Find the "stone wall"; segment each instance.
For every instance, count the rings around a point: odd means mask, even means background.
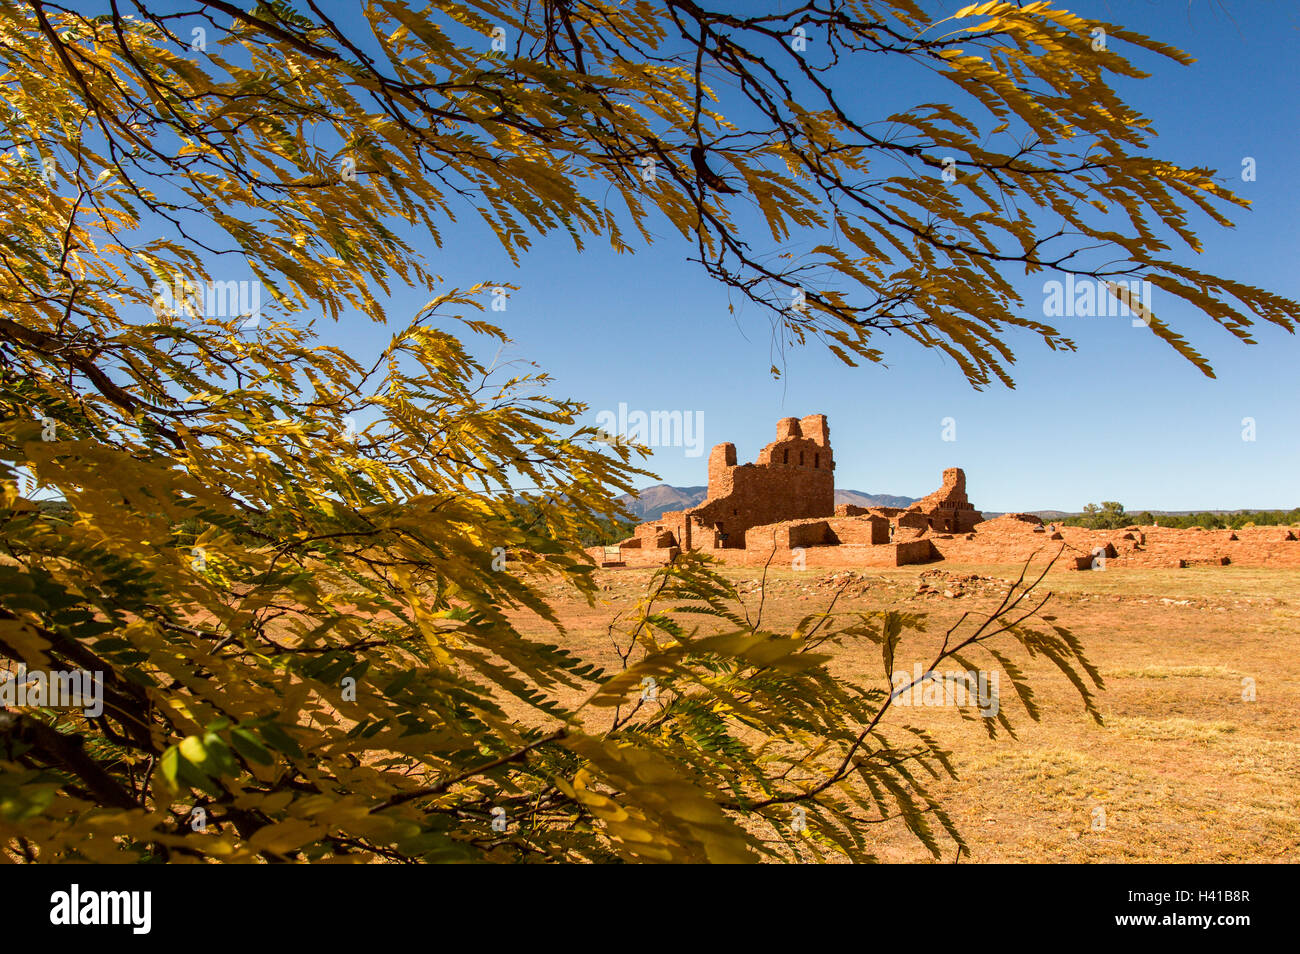
[[[909,512],[921,513],[926,517],[930,529],[941,532],[964,533],[974,529],[975,525],[983,520],[983,516],[969,501],[966,494],[966,476],[961,468],[949,468],[944,471],[942,483],[939,489],[907,508]]]
[[[684,525],[673,524],[678,542],[686,549],[735,549],[747,546],[747,531],[758,525],[834,515],[834,464],[825,415],[812,415],[802,419],[786,418],[777,423],[777,439],[763,448],[754,464],[737,465],[734,443],[715,445],[709,457],[708,496],[703,503],[683,513]]]
[[[941,558],[950,562],[976,564],[1021,563],[1034,556],[1037,562],[1060,554],[1059,564],[1071,569],[1101,568],[1104,560],[1104,568],[1213,566],[1300,567],[1300,542],[1286,539],[1291,530],[1285,527],[1261,527],[1219,531],[1133,526],[1117,530],[1091,530],[1086,528],[1058,526],[1053,530],[1025,519],[1025,515],[1008,514],[980,524],[973,533],[959,535],[933,534],[929,536]]]
[[[886,518],[869,514],[862,516],[838,516],[820,520],[785,521],[752,527],[747,533],[748,548],[761,552],[769,551],[774,547],[781,549],[824,547],[884,545],[890,543],[889,522]]]
[[[876,567],[890,567],[929,562],[938,556],[929,539],[909,542],[875,545],[848,544],[802,548],[797,552],[783,546],[776,549],[753,547],[738,551],[725,551],[721,555],[728,564],[753,567],[769,565],[775,569],[788,570],[796,565],[796,557],[804,569]]]
[[[812,414],[803,418],[784,418],[777,423],[776,439],[762,449],[753,463],[738,464],[735,444],[723,443],[712,448],[708,463],[707,499],[694,508],[664,513],[659,519],[640,525],[623,545],[636,561],[660,560],[670,551],[703,551],[734,562],[764,561],[773,551],[818,550],[817,560],[828,565],[854,565],[853,561],[868,561],[862,565],[895,565],[936,556],[931,543],[920,539],[933,530],[967,530],[983,518],[965,496],[965,475],[958,467],[945,470],[942,488],[907,509],[834,506],[834,461],[826,416]],[[861,548],[894,547],[890,551],[867,555]]]

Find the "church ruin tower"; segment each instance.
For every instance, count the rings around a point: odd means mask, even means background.
[[[745,532],[752,527],[783,521],[834,515],[834,463],[826,415],[810,415],[803,418],[784,418],[777,423],[776,440],[764,447],[754,463],[738,465],[734,443],[716,444],[709,457],[708,492],[704,503],[678,514],[665,514],[662,522],[678,524],[672,528],[685,549],[719,549],[742,548],[746,545]]]

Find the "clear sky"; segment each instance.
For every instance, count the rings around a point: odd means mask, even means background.
[[[428,249],[433,269],[459,288],[481,280],[518,284],[505,312],[488,314],[515,339],[507,356],[533,361],[556,377],[555,393],[589,403],[591,424],[602,410],[680,411],[703,415],[702,457],[685,447],[659,447],[649,466],[668,484],[705,484],[708,447],[734,441],[741,461],[752,460],[782,417],[828,414],[840,488],[919,496],[937,488],[944,467],[964,467],[972,502],[986,510],[1080,509],[1087,501],[1118,500],[1130,510],[1289,508],[1300,504],[1300,342],[1280,330],[1260,328],[1256,346],[1245,346],[1189,307],[1156,303],[1157,313],[1210,359],[1219,377],[1210,379],[1128,318],[1060,318],[1056,326],[1080,345],[1077,353],[1054,352],[1028,338],[1018,341],[1015,389],[972,390],[950,359],[905,343],[887,345],[887,366],[846,367],[818,346],[776,354],[769,319],[754,309],[728,314],[728,294],[685,259],[693,250],[668,231],[653,247],[620,257],[595,241],[580,255],[563,233],[539,239],[517,269],[469,215],[449,231],[444,250]],[[1209,166],[1253,206],[1230,212],[1238,227],[1226,231],[1198,214],[1191,219],[1204,242],[1204,254],[1176,256],[1198,268],[1299,299],[1297,219],[1300,214],[1300,88],[1294,45],[1300,38],[1300,3],[1262,0],[1081,0],[1061,5],[1079,14],[1117,22],[1186,51],[1199,61],[1191,67],[1132,53],[1153,78],[1115,83],[1122,95],[1153,120],[1160,135],[1152,152],[1185,165]],[[326,340],[361,356],[372,354],[379,337],[369,324],[357,318],[321,327]],[[921,91],[873,89],[868,76],[862,95],[882,98],[881,116],[903,102],[925,102]],[[1041,319],[1042,275],[1024,284],[1026,307]],[[1255,159],[1256,181],[1240,179],[1244,157]],[[1242,440],[1243,418],[1255,419],[1255,441]],[[944,441],[944,418],[954,419],[956,440]],[[424,303],[398,295],[396,312]],[[774,362],[785,368],[778,381],[767,370]]]

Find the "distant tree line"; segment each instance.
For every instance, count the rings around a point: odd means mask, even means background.
[[[633,520],[620,520],[613,518],[604,518],[600,520],[602,528],[600,532],[593,531],[580,533],[578,542],[585,547],[601,545],[613,545],[622,541],[633,535],[637,522]]]
[[[1056,522],[1063,525],[1099,529],[1115,529],[1131,525],[1148,526],[1156,524],[1172,528],[1238,529],[1249,526],[1289,525],[1300,523],[1300,507],[1288,511],[1244,510],[1224,513],[1200,512],[1177,515],[1169,514],[1154,515],[1149,511],[1132,514],[1126,512],[1122,504],[1115,501],[1102,501],[1100,505],[1092,503],[1085,505],[1081,514],[1070,516]]]

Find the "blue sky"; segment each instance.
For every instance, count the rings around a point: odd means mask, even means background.
[[[907,343],[887,343],[887,364],[848,368],[819,346],[775,351],[769,319],[752,307],[730,315],[728,293],[686,260],[693,249],[661,226],[662,240],[632,255],[617,255],[595,240],[580,254],[564,233],[537,238],[532,251],[515,267],[470,213],[448,231],[444,249],[426,248],[433,271],[461,289],[480,281],[520,285],[504,312],[487,314],[514,338],[506,357],[532,361],[555,376],[554,394],[587,402],[589,424],[604,410],[680,411],[703,414],[703,456],[682,447],[659,447],[648,466],[669,484],[704,484],[708,447],[731,440],[745,462],[773,437],[777,418],[828,414],[840,488],[918,496],[937,488],[944,467],[964,467],[972,502],[986,510],[1080,509],[1087,501],[1120,500],[1128,509],[1289,508],[1300,504],[1299,342],[1279,329],[1259,328],[1257,346],[1245,346],[1189,307],[1172,305],[1156,312],[1210,358],[1219,377],[1210,379],[1129,318],[1061,318],[1055,324],[1079,344],[1077,353],[1053,352],[1028,337],[1016,340],[1015,387],[973,391],[950,359]],[[1259,0],[1089,0],[1061,5],[1080,15],[1117,22],[1180,48],[1198,59],[1190,68],[1142,54],[1133,57],[1153,78],[1115,83],[1122,95],[1153,120],[1160,135],[1152,152],[1185,165],[1209,166],[1253,206],[1230,212],[1238,227],[1226,231],[1202,216],[1192,217],[1205,251],[1176,257],[1201,269],[1299,299],[1297,219],[1300,214],[1300,93],[1293,47],[1300,34],[1300,4]],[[361,317],[317,325],[324,340],[365,359],[384,337]],[[866,77],[861,88],[882,117],[895,108],[925,101],[930,90],[898,88],[885,77]],[[1042,275],[1022,283],[1026,307],[1041,319]],[[394,321],[403,320],[428,298],[414,294],[393,296]],[[1255,159],[1256,181],[1241,181],[1242,158]],[[1255,441],[1242,440],[1243,418],[1255,419]],[[956,441],[943,440],[945,418],[954,419]],[[767,370],[775,363],[785,368],[778,381]]]
[[[490,315],[515,338],[510,355],[536,362],[556,376],[556,392],[588,403],[593,411],[629,409],[702,411],[705,458],[680,447],[657,448],[650,467],[669,484],[704,484],[708,446],[732,440],[743,462],[773,438],[776,419],[821,412],[829,416],[839,487],[918,496],[936,488],[944,466],[964,467],[972,501],[988,510],[1078,509],[1088,501],[1119,500],[1130,509],[1289,508],[1300,504],[1299,342],[1285,332],[1261,327],[1255,346],[1245,346],[1188,307],[1157,311],[1211,359],[1218,377],[1212,380],[1127,318],[1062,318],[1057,327],[1079,343],[1078,353],[1058,353],[1027,339],[1017,350],[1016,388],[973,391],[950,360],[904,343],[888,353],[888,366],[846,367],[818,347],[784,352],[781,380],[768,373],[775,356],[768,319],[754,310],[728,315],[728,295],[684,259],[690,251],[672,234],[635,255],[618,256],[595,244],[579,255],[565,237],[542,238],[518,270],[479,236],[464,234],[433,259],[437,271],[459,286],[481,279],[519,284],[505,312]],[[1154,121],[1160,136],[1153,151],[1178,162],[1215,168],[1253,207],[1233,213],[1238,227],[1227,231],[1200,217],[1192,219],[1205,244],[1195,266],[1299,299],[1298,252],[1300,109],[1293,45],[1300,36],[1300,9],[1291,3],[1115,0],[1064,5],[1075,13],[1121,23],[1181,48],[1199,60],[1191,68],[1145,56],[1138,62],[1157,71],[1149,80],[1120,83],[1119,90]],[[1242,159],[1256,159],[1256,181],[1240,181]],[[956,441],[943,441],[943,418],[955,419]],[[1026,306],[1041,303],[1041,276],[1027,295]],[[1246,417],[1255,419],[1255,441],[1241,439]]]

